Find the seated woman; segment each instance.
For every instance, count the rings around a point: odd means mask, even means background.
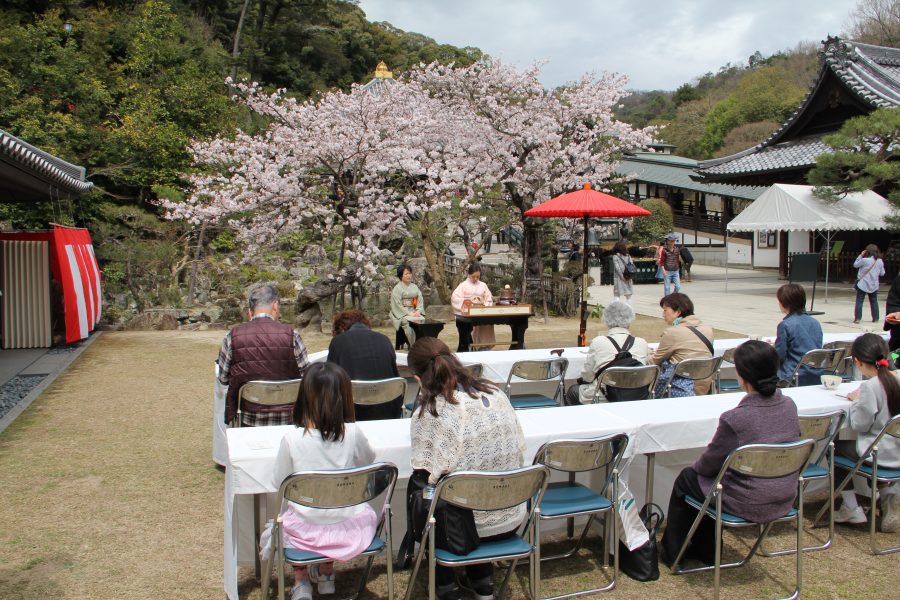
[[[778,374],[782,381],[790,380],[795,369],[806,352],[823,347],[823,335],[821,325],[815,318],[805,313],[806,294],[802,286],[792,283],[782,285],[777,291],[776,295],[781,311],[786,315],[778,325],[775,347],[781,362]],[[799,386],[820,384],[821,370],[803,366],[799,373]]]
[[[595,337],[590,343],[582,372],[577,383],[570,386],[566,393],[565,402],[568,405],[587,404],[592,402],[597,389],[597,382],[600,372],[612,362],[627,343],[628,338],[632,337],[632,344],[628,350],[633,358],[643,364],[647,364],[648,345],[645,339],[632,336],[628,329],[635,317],[633,309],[624,301],[616,300],[604,308],[602,317],[608,328],[607,334]]]
[[[473,262],[467,269],[468,276],[454,290],[451,297],[451,304],[455,315],[463,317],[463,306],[467,301],[471,305],[478,305],[491,306],[493,302],[493,297],[487,285],[481,281],[481,265],[477,262]],[[484,325],[478,326],[475,336],[473,336],[473,326],[471,322],[457,319],[456,324],[459,336],[457,352],[469,352],[474,337],[478,337],[478,342],[488,343],[493,340],[493,325]]]
[[[671,397],[679,397],[708,394],[711,386],[711,380],[694,381],[681,377],[673,377],[675,365],[689,358],[710,358],[713,354],[713,329],[704,325],[694,314],[694,305],[688,296],[679,292],[674,292],[660,299],[664,321],[670,326],[663,333],[656,351],[649,358],[649,363],[660,366],[660,375],[656,390],[656,396],[661,397],[670,379],[672,379]]]
[[[368,465],[374,461],[375,454],[363,432],[356,426],[350,379],[341,367],[330,363],[315,363],[306,371],[293,412],[294,429],[288,432],[281,441],[273,473],[273,484],[277,489],[287,476],[299,471],[341,469]],[[347,561],[362,553],[372,541],[377,525],[377,515],[368,504],[338,509],[319,509],[303,507],[287,502],[282,509],[284,547],[318,553],[335,560]],[[291,592],[291,600],[312,600],[311,580],[318,584],[319,594],[333,594],[335,590],[334,564],[330,562],[309,567],[294,568],[295,584]]]
[[[415,333],[409,323],[408,318],[421,316],[425,309],[423,296],[416,284],[412,282],[413,275],[412,268],[402,263],[397,269],[397,277],[401,280],[392,288],[390,304],[390,317],[397,335],[398,344],[396,345],[397,349],[401,348],[400,339],[400,330],[405,336],[407,341],[410,346],[416,341]]]
[[[735,350],[735,366],[740,387],[747,393],[734,409],[724,412],[720,417],[718,427],[708,447],[692,466],[684,469],[675,481],[669,503],[667,524],[661,543],[661,559],[670,567],[685,540],[698,511],[684,501],[685,494],[700,499],[705,497],[729,454],[740,446],[753,443],[780,443],[796,441],[800,436],[798,413],[794,402],[777,388],[778,355],[768,343],[748,340]],[[751,478],[730,471],[723,480],[723,510],[754,522],[766,523],[782,516],[793,506],[797,491],[797,476],[767,479]],[[715,548],[714,520],[703,518],[684,556],[708,564],[714,564]]]
[[[422,387],[411,422],[411,463],[414,470],[411,479],[425,478],[433,486],[442,475],[459,470],[480,470],[499,471],[523,467],[525,447],[524,434],[507,396],[488,380],[472,376],[443,342],[435,338],[425,337],[419,339],[408,352],[408,363]],[[476,525],[480,539],[499,539],[512,535],[524,519],[527,511],[523,505],[500,511],[474,513]],[[491,564],[480,564],[465,567],[469,582],[477,598],[493,598]],[[437,566],[437,595],[440,600],[457,600],[460,594],[451,569]]]
[[[399,377],[394,348],[387,336],[371,329],[371,323],[362,311],[354,309],[338,312],[334,317],[333,326],[333,338],[328,349],[327,361],[341,366],[353,380],[369,381]],[[356,421],[401,418],[403,397],[400,396],[390,402],[373,406],[355,405]]]
[[[857,440],[836,440],[836,453],[856,461],[869,447],[890,419],[900,413],[900,386],[895,373],[889,370],[889,350],[886,342],[878,335],[867,333],[855,338],[850,351],[856,368],[865,379],[859,388],[848,395],[851,402],[848,413],[848,423],[851,429],[857,433]],[[857,501],[856,493],[866,496],[870,494],[866,481],[861,477],[853,477],[853,489],[842,491],[843,504],[835,514],[835,522],[856,524],[867,523],[867,518]],[[897,532],[900,528],[900,485],[895,483],[879,490],[882,517],[880,527],[882,532]],[[900,470],[900,440],[886,435],[878,444],[878,466]],[[837,466],[836,480],[840,482],[848,472]]]

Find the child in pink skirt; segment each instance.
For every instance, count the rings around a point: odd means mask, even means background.
[[[283,438],[276,460],[273,481],[277,488],[288,475],[298,471],[343,469],[371,464],[374,460],[374,451],[355,421],[351,382],[346,372],[334,363],[314,363],[305,373],[293,412],[293,422],[298,427]],[[349,560],[363,552],[374,538],[378,517],[368,504],[339,509],[313,509],[286,502],[282,510],[284,547],[314,552],[339,561]],[[312,600],[311,580],[317,583],[319,594],[334,594],[334,562],[294,568],[295,583],[291,593],[291,600]]]

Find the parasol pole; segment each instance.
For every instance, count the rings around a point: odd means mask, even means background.
[[[584,215],[584,225],[582,255],[582,266],[583,270],[582,277],[582,281],[580,321],[580,325],[578,339],[578,346],[581,347],[587,346],[586,339],[587,305],[587,287],[589,279],[588,270],[588,215]]]

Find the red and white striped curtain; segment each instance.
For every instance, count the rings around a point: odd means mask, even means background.
[[[59,277],[65,300],[66,339],[67,343],[86,338],[99,322],[102,310],[102,299],[100,273],[89,232],[85,229],[68,228],[56,225],[54,229],[54,249],[59,269]]]

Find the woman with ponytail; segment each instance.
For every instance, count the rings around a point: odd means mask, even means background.
[[[508,398],[490,381],[472,375],[441,340],[431,337],[422,337],[413,344],[408,354],[408,363],[421,387],[416,408],[411,419],[411,464],[414,471],[410,481],[426,477],[428,485],[435,485],[442,475],[461,470],[501,471],[523,467],[526,439]],[[505,510],[473,513],[480,539],[498,539],[513,534],[526,516],[526,507],[522,505]],[[492,569],[490,564],[466,566],[469,584],[477,600],[493,599]],[[440,600],[457,600],[460,594],[451,568],[437,566],[437,595]]]
[[[661,558],[669,567],[676,557],[698,512],[684,501],[685,494],[701,499],[710,492],[713,482],[730,453],[745,444],[794,442],[800,438],[798,413],[794,402],[777,388],[779,359],[775,349],[762,341],[747,341],[735,350],[735,366],[739,383],[746,394],[735,408],[722,414],[712,440],[705,451],[692,466],[684,469],[676,480],[670,498],[667,525],[661,543]],[[723,479],[723,506],[725,511],[758,523],[766,523],[782,516],[792,507],[796,497],[798,479],[794,475],[768,479],[747,477],[730,471]],[[710,564],[714,563],[715,547],[714,520],[703,518],[684,557]]]
[[[886,342],[878,335],[867,333],[855,338],[850,351],[856,367],[865,380],[859,388],[848,395],[851,402],[848,412],[848,424],[857,434],[857,440],[841,440],[836,443],[836,453],[856,461],[870,446],[889,420],[900,412],[900,384],[889,366],[890,352]],[[860,477],[854,477],[852,490],[842,490],[843,505],[835,514],[835,522],[856,524],[867,523],[867,517],[857,502],[856,493],[866,496],[870,494],[866,481]],[[880,490],[882,519],[881,532],[893,532],[900,530],[900,486],[894,484]],[[900,440],[886,435],[878,444],[878,467],[900,468]],[[845,477],[848,471],[835,467],[841,471],[840,478]]]

